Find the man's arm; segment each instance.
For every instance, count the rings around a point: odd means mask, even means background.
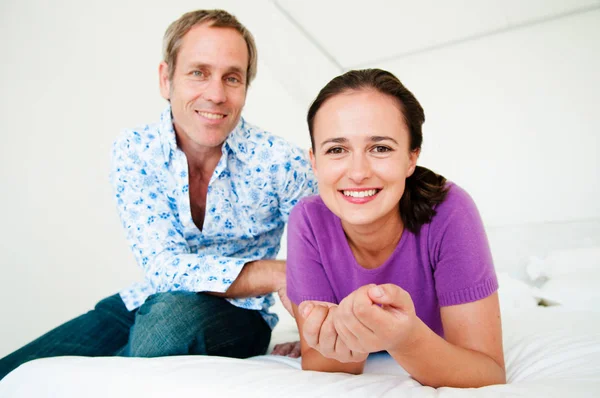
[[[250,267],[244,266],[251,264],[253,259],[220,256],[214,254],[192,253],[183,234],[183,229],[178,212],[176,198],[170,196],[168,189],[161,185],[158,173],[162,164],[161,159],[156,159],[156,144],[149,138],[137,132],[130,131],[120,136],[113,146],[110,177],[115,193],[119,214],[134,256],[145,273],[145,278],[157,292],[171,291],[214,292],[225,293],[241,273],[247,274],[233,291],[237,297],[257,295],[266,292],[274,291],[279,284],[279,278],[273,276],[283,272],[283,263],[279,262],[273,270],[273,263],[260,261]],[[145,153],[150,150],[152,154]]]
[[[219,297],[234,298],[240,298],[266,294],[277,291],[285,287],[285,279],[286,275],[285,266],[285,262],[281,260],[257,260],[245,264],[242,270],[234,281],[224,293],[214,292],[208,292],[211,294]]]

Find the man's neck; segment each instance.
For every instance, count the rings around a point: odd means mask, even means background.
[[[214,171],[222,155],[222,144],[217,147],[209,147],[201,146],[187,140],[183,139],[177,134],[177,146],[183,151],[186,156],[190,175],[210,176]]]
[[[218,148],[218,151],[192,152],[191,153],[186,151],[182,149],[186,156],[188,164],[189,173],[190,175],[203,176],[203,180],[207,176],[211,176],[215,169],[222,155],[221,148]]]

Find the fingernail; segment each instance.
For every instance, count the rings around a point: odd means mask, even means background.
[[[302,313],[303,317],[307,317],[310,313],[314,307],[314,305],[310,303],[309,303],[305,305],[302,311]]]
[[[376,286],[372,288],[371,287],[371,292],[374,297],[381,297],[385,294],[384,293],[383,289],[380,288],[382,287]]]

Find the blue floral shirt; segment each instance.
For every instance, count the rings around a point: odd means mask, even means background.
[[[129,311],[138,308],[152,294],[170,291],[225,292],[236,278],[245,264],[255,260],[276,258],[280,245],[280,239],[290,211],[301,197],[317,193],[316,182],[304,153],[281,138],[265,132],[241,120],[223,144],[221,158],[209,182],[204,223],[201,232],[193,222],[190,207],[188,169],[186,155],[178,148],[172,123],[170,106],[162,113],[160,123],[125,131],[118,137],[113,146],[110,175],[122,224],[135,257],[145,274],[144,280],[119,293]],[[228,300],[236,306],[248,309],[259,310],[269,325],[273,328],[279,319],[267,310],[274,302],[272,294],[260,296]]]

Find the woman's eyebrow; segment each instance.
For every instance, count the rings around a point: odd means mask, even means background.
[[[386,136],[371,136],[366,140],[373,142],[378,142],[382,141],[389,140],[395,143],[396,144],[398,144],[396,140],[394,138]]]
[[[338,138],[334,138],[328,139],[322,142],[320,146],[322,147],[327,144],[330,143],[336,143],[341,144],[349,142],[347,141],[349,140],[343,137],[336,137]]]

